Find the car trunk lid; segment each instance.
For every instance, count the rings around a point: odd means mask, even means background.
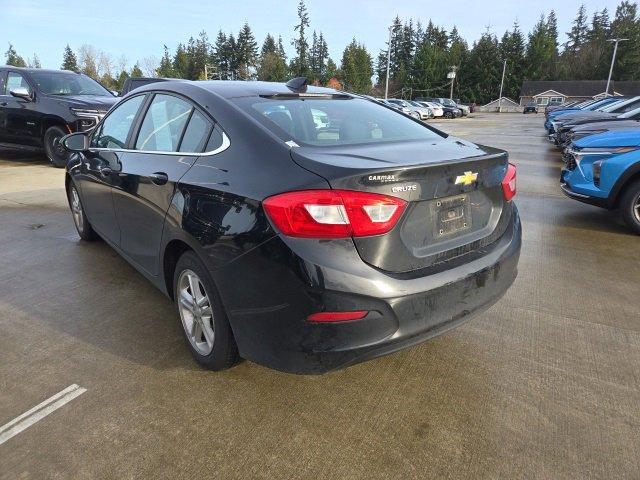
[[[333,189],[355,190],[395,196],[408,201],[405,212],[393,230],[383,235],[353,238],[362,259],[371,265],[389,272],[407,272],[429,267],[481,248],[499,237],[505,229],[509,217],[503,195],[501,183],[508,165],[508,157],[505,151],[477,145],[452,137],[442,139],[333,147],[313,148],[306,147],[292,148],[291,155],[297,164],[325,178]]]

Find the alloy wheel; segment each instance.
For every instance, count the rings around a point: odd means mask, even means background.
[[[76,227],[81,234],[83,230],[83,218],[84,214],[78,193],[75,186],[71,186],[70,190],[71,194],[71,208],[74,221]]]
[[[209,297],[201,280],[194,271],[186,269],[179,275],[177,291],[179,310],[183,327],[189,341],[193,347],[200,355],[207,356],[212,352],[214,344],[215,334],[215,327],[212,308]]]
[[[638,223],[640,223],[640,193],[636,198],[634,203],[633,206],[633,211],[635,218]]]

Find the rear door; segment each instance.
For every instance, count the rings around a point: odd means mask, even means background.
[[[195,162],[204,149],[213,128],[212,122],[203,112],[187,99],[167,93],[156,93],[147,105],[145,114],[141,117],[129,150],[121,158],[122,165],[113,190],[115,210],[121,231],[121,248],[128,257],[151,275],[157,275],[159,270],[158,259],[165,217],[172,200],[176,184]]]

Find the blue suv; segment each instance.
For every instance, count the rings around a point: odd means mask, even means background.
[[[579,201],[609,209],[619,208],[626,223],[636,233],[640,234],[640,129],[614,131],[588,136],[573,143],[569,149],[565,158],[566,164],[561,174],[561,188],[566,195]]]

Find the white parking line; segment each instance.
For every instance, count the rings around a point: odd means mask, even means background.
[[[29,427],[75,398],[84,393],[87,389],[74,384],[56,394],[4,425],[0,427],[0,445]]]

